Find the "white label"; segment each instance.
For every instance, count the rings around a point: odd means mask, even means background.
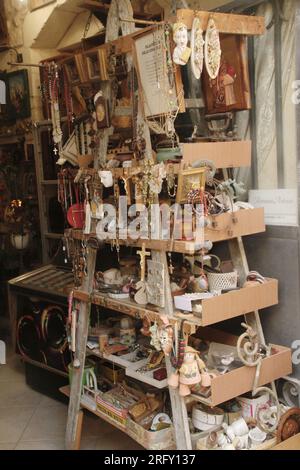
[[[298,226],[298,209],[297,190],[289,189],[273,189],[269,190],[249,190],[249,202],[255,207],[263,207],[265,211],[265,221],[266,225],[281,226]]]

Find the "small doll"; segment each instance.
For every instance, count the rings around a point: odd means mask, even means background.
[[[190,346],[186,346],[184,352],[184,356],[183,361],[180,367],[177,371],[176,374],[172,374],[169,380],[169,386],[176,389],[179,385],[179,395],[183,397],[187,396],[191,394],[190,388],[194,387],[195,385],[200,384],[205,387],[209,387],[211,385],[210,374],[207,372],[205,364],[199,357],[199,352]]]
[[[174,333],[172,325],[168,324],[169,325],[165,325],[159,329],[159,337],[161,348],[165,355],[167,356],[171,353],[173,346]]]
[[[161,318],[163,322],[162,326],[158,327],[156,321],[149,329],[151,336],[151,345],[158,351],[162,351],[167,357],[171,352],[173,347],[174,331],[172,326],[169,322],[168,317],[162,314]]]

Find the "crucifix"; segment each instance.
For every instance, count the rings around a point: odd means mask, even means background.
[[[137,253],[140,257],[141,276],[141,281],[144,282],[145,280],[146,259],[147,256],[151,256],[151,252],[147,252],[145,248],[145,243],[143,243],[142,246],[142,250],[137,251]]]

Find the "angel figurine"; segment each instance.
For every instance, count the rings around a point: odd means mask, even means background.
[[[176,45],[173,54],[173,61],[178,65],[186,65],[189,60],[192,50],[187,46],[188,42],[188,32],[187,28],[185,24],[180,22],[174,24],[173,29],[173,38]]]

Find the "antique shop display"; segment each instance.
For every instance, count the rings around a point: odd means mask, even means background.
[[[132,34],[92,48],[74,52],[66,57],[43,62],[42,89],[45,110],[52,122],[53,158],[59,159],[58,196],[65,219],[64,254],[66,265],[71,265],[74,277],[73,293],[69,298],[67,329],[68,350],[72,353],[70,387],[62,390],[70,399],[66,440],[68,449],[74,448],[78,414],[81,406],[114,425],[149,449],[253,449],[273,441],[284,410],[278,403],[273,382],[291,371],[290,350],[282,346],[265,344],[257,311],[278,303],[278,282],[255,271],[249,272],[243,249],[242,237],[264,231],[263,211],[247,204],[242,180],[235,179],[235,168],[250,165],[251,145],[237,139],[234,121],[235,111],[250,108],[249,83],[244,35],[264,32],[263,19],[248,17],[237,34],[233,16],[180,9],[174,21],[161,21],[133,32],[134,20],[128,21]],[[186,117],[182,73],[189,73],[189,68],[202,89],[206,107],[208,136],[205,143],[195,136],[187,141],[181,126]],[[247,316],[237,336],[214,329],[213,325],[243,315]],[[20,331],[30,330],[37,337],[36,325],[25,314],[19,326]],[[39,355],[41,350],[18,340],[22,354]],[[62,317],[59,310],[50,308],[43,316],[45,323]],[[65,347],[66,339],[48,338],[50,350]],[[86,363],[91,365],[84,384],[80,380]],[[128,1],[122,0],[121,7],[130,16]],[[220,241],[228,243],[228,251],[216,246]]]

